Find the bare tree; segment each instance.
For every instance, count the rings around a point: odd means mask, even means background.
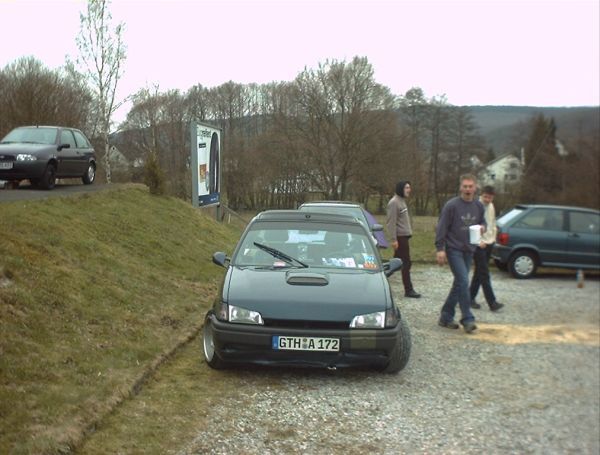
[[[78,75],[68,69],[62,70],[50,70],[33,57],[24,57],[0,70],[0,138],[14,127],[26,125],[63,125],[77,127],[89,133],[88,118],[91,102],[91,94],[87,86],[82,85]]]
[[[79,62],[86,70],[90,84],[93,88],[98,106],[97,132],[102,137],[104,145],[104,160],[107,183],[111,183],[110,152],[109,136],[112,116],[119,106],[115,101],[117,85],[122,75],[122,65],[126,57],[126,49],[123,40],[124,24],[120,23],[112,29],[112,18],[109,8],[109,0],[88,0],[87,10],[86,14],[80,14],[80,32],[77,38],[77,43],[80,53]]]
[[[304,70],[297,78],[295,82],[298,113],[295,120],[297,134],[304,144],[304,149],[313,166],[314,183],[325,191],[327,197],[335,199],[344,199],[349,191],[349,186],[365,166],[371,165],[374,160],[379,159],[378,138],[389,130],[390,118],[389,114],[393,109],[394,98],[388,88],[375,82],[373,69],[366,58],[355,57],[350,63],[334,61],[319,66],[318,70]]]

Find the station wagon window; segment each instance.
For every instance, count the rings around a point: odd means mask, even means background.
[[[70,130],[63,130],[62,129],[61,134],[60,144],[69,144],[72,148],[76,148],[76,143],[73,134]]]
[[[73,130],[73,134],[75,135],[76,145],[77,143],[77,148],[90,148],[90,145],[86,138],[85,138],[81,132]]]
[[[600,234],[600,215],[591,213],[579,212],[572,211],[569,214],[570,231],[572,232],[586,234],[593,234],[597,235]]]
[[[541,208],[539,209],[535,209],[524,216],[514,224],[514,227],[529,229],[538,229],[555,231],[559,231],[563,230],[563,211],[556,209],[545,209]]]

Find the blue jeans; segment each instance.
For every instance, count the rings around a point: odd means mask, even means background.
[[[446,249],[446,255],[449,266],[453,274],[454,278],[453,284],[441,311],[441,319],[445,322],[450,322],[454,320],[456,304],[459,304],[462,315],[460,322],[463,323],[476,320],[470,310],[471,300],[469,290],[469,272],[472,260],[472,253],[454,249]]]

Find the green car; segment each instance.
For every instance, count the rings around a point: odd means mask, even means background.
[[[492,255],[497,267],[502,270],[509,270],[514,277],[523,279],[534,276],[539,266],[575,269],[600,270],[600,212],[592,209],[565,206],[520,204],[516,206],[497,220],[498,232]]]
[[[326,368],[369,367],[389,373],[397,373],[405,367],[409,359],[411,344],[409,328],[394,300],[388,278],[402,267],[401,259],[394,258],[387,262],[382,260],[368,230],[361,222],[350,216],[315,212],[273,210],[260,213],[250,222],[231,257],[222,252],[214,253],[213,262],[225,269],[220,289],[212,307],[206,315],[202,339],[204,357],[210,367],[217,369],[237,364],[251,364]]]

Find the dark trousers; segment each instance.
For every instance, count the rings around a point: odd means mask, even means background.
[[[413,290],[413,286],[411,281],[410,272],[411,266],[410,253],[409,242],[410,236],[398,236],[397,239],[398,243],[398,247],[394,253],[394,257],[402,259],[403,265],[401,270],[402,274],[402,279],[405,291],[406,292]]]
[[[470,286],[470,297],[472,301],[475,299],[480,287],[482,288],[487,304],[492,306],[496,301],[496,299],[491,284],[489,268],[489,262],[492,251],[493,245],[487,245],[484,249],[477,247],[473,257],[475,266],[473,275]]]

